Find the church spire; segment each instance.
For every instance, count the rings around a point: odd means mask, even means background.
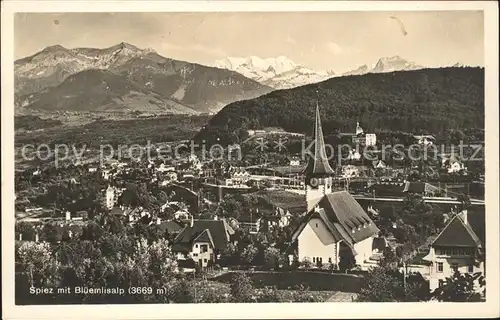
[[[333,175],[334,171],[329,164],[325,146],[324,137],[320,118],[319,105],[317,101],[316,106],[315,126],[314,147],[314,158],[309,157],[307,166],[305,170],[305,174],[309,176],[326,176]]]

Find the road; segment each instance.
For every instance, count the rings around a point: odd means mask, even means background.
[[[351,195],[357,200],[370,200],[377,201],[398,202],[402,202],[405,200],[402,198],[378,197],[374,197],[363,195]],[[453,198],[435,197],[422,197],[426,203],[431,203],[452,204],[458,204],[462,203]],[[485,204],[484,200],[471,199],[470,202],[471,205],[480,205],[484,206]]]

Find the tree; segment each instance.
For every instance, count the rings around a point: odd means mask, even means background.
[[[23,242],[19,248],[17,254],[21,267],[27,277],[29,286],[32,287],[48,287],[56,285],[58,278],[58,272],[60,265],[54,257],[50,244],[46,242],[39,243],[31,242]]]
[[[339,264],[338,266],[340,271],[344,272],[351,269],[355,266],[356,262],[351,250],[346,248],[345,250],[340,250],[339,255]]]
[[[313,267],[313,263],[312,262],[308,257],[304,257],[302,261],[301,262],[301,266],[303,266],[305,270],[310,269]]]
[[[285,302],[285,298],[284,294],[275,287],[276,286],[270,287],[266,286],[264,289],[259,292],[257,299],[259,303],[274,302]]]
[[[264,259],[266,267],[269,269],[277,268],[283,261],[282,255],[278,249],[271,247],[266,247],[264,251]]]
[[[457,197],[457,201],[461,202],[460,203],[458,208],[459,212],[466,210],[467,210],[471,203],[470,198],[468,195],[464,194],[459,194]]]
[[[233,275],[230,290],[234,302],[253,302],[253,285],[251,279],[244,273],[237,273]]]
[[[258,253],[258,248],[251,243],[247,245],[241,253],[240,256],[240,258],[243,263],[250,264],[253,262]]]
[[[398,280],[396,277],[388,273],[386,268],[380,267],[372,268],[365,277],[363,283],[361,290],[357,298],[357,301],[366,302],[398,302],[398,296],[402,296],[404,291],[403,285]]]
[[[475,302],[482,301],[482,293],[484,293],[485,285],[485,277],[480,272],[472,275],[467,273],[463,274],[457,271],[450,277],[446,278],[444,285],[434,290],[433,296],[440,301],[451,302]]]

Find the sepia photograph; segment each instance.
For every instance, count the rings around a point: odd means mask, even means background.
[[[498,316],[498,222],[498,9],[493,2],[389,2],[384,3],[316,1],[305,3],[206,3],[145,2],[145,7],[131,1],[98,4],[92,9],[83,1],[52,3],[40,0],[40,11],[14,0],[2,4],[2,34],[13,44],[2,49],[2,204],[3,292],[12,302],[8,318],[15,318],[17,307],[50,308],[40,313],[33,311],[29,317],[70,317],[56,312],[62,305],[80,318],[87,306],[117,305],[122,317],[215,317],[230,318],[264,316],[266,308],[274,308],[267,317],[295,317],[317,316],[331,317],[356,315],[380,301],[373,316],[411,316],[410,310],[437,310],[454,302],[448,313]],[[154,307],[162,308],[160,314],[139,311]],[[114,315],[94,310],[97,318]],[[183,316],[171,311],[182,307]]]

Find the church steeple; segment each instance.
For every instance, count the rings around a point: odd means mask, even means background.
[[[305,176],[313,177],[330,176],[334,174],[334,171],[331,167],[328,161],[328,157],[326,151],[323,133],[320,117],[319,106],[316,102],[315,128],[314,135],[314,157],[309,156],[308,163],[304,173],[307,175]]]

